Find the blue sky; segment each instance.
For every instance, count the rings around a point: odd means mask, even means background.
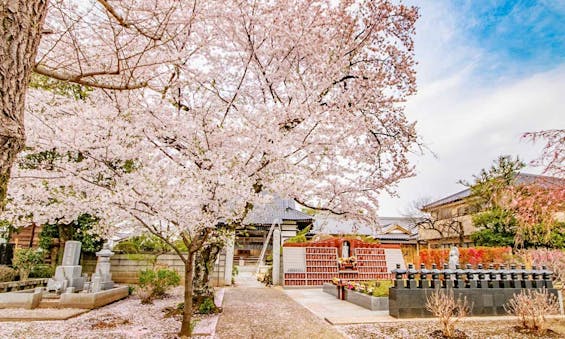
[[[470,43],[481,47],[490,53],[490,57],[484,59],[480,69],[486,71],[490,69],[499,75],[513,74],[523,75],[533,71],[542,71],[551,68],[565,61],[565,1],[534,1],[530,0],[516,1],[469,1],[457,0],[445,3],[455,12],[459,13],[461,32],[468,38]]]
[[[409,99],[406,106],[406,113],[409,119],[417,121],[417,129],[427,146],[436,154],[414,155],[411,160],[416,164],[417,176],[403,181],[399,186],[399,198],[382,197],[380,215],[385,216],[398,216],[403,214],[413,201],[423,198],[437,199],[464,189],[456,182],[461,179],[469,180],[483,168],[487,167],[500,155],[518,156],[528,163],[540,153],[540,146],[522,142],[519,137],[525,132],[554,128],[565,128],[565,0],[561,1],[413,0],[404,2],[421,7],[415,44],[418,93]],[[539,173],[540,168],[528,167],[524,172]]]

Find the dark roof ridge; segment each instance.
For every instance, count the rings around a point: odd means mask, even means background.
[[[420,209],[424,210],[433,207],[435,207],[454,202],[461,200],[469,196],[471,191],[470,187],[460,191],[443,198],[437,200],[424,206]],[[551,176],[534,174],[521,172],[517,172],[516,178],[530,178],[543,180],[554,181],[565,181],[565,179],[557,177]],[[518,183],[523,185],[523,182]]]

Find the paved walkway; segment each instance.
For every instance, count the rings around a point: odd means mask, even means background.
[[[241,266],[238,268],[239,272],[235,279],[236,285],[238,287],[253,287],[260,288],[264,286],[257,280],[256,274],[256,266],[254,265],[252,266]]]
[[[320,289],[287,289],[283,291],[295,301],[305,307],[321,319],[323,319],[334,325],[371,323],[391,321],[398,321],[389,315],[387,311],[372,311],[349,302],[337,299],[336,297],[324,292]]]
[[[265,288],[243,287],[226,288],[224,297],[223,310],[217,326],[215,338],[295,338],[319,338],[330,339],[345,338],[342,334],[325,321],[319,318],[287,296],[280,288]]]
[[[423,322],[436,321],[432,318],[420,318],[398,319],[389,315],[388,311],[372,311],[346,301],[340,300],[333,296],[324,292],[320,289],[285,289],[284,293],[309,310],[319,318],[323,319],[333,325],[365,324],[378,323],[390,323]],[[515,316],[506,315],[504,316],[484,316],[466,317],[461,319],[462,322],[505,320],[516,320]],[[548,316],[548,318],[565,318],[562,314],[553,316]]]

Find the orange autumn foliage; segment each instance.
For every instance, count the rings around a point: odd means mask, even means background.
[[[511,247],[474,247],[472,248],[459,248],[459,262],[462,267],[467,264],[475,265],[480,264],[486,265],[493,264],[497,264],[508,263],[512,258]],[[425,264],[427,268],[430,268],[432,264],[436,264],[438,268],[442,267],[444,263],[448,263],[449,253],[450,249],[425,249],[420,251],[420,263]]]

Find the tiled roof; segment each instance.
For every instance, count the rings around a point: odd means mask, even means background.
[[[262,206],[255,207],[244,220],[244,224],[272,224],[276,219],[281,220],[310,221],[314,218],[313,217],[296,209],[294,201],[290,199],[283,199],[275,197],[272,202]]]
[[[418,238],[418,234],[412,234],[410,235],[402,233],[393,233],[389,234],[378,234],[374,236],[375,239],[384,240],[404,240],[402,241],[411,240],[415,240]]]
[[[470,188],[466,189],[436,201],[426,205],[421,208],[424,210],[428,210],[426,209],[437,207],[446,204],[461,200],[470,196],[471,192]]]
[[[555,185],[561,183],[561,184],[565,183],[565,180],[558,178],[546,176],[523,173],[519,173],[516,178],[516,184],[526,184],[537,183],[543,186]],[[422,207],[423,210],[427,210],[431,208],[437,207],[464,199],[471,195],[471,190],[472,189],[468,188],[461,191],[446,197],[433,202]]]

